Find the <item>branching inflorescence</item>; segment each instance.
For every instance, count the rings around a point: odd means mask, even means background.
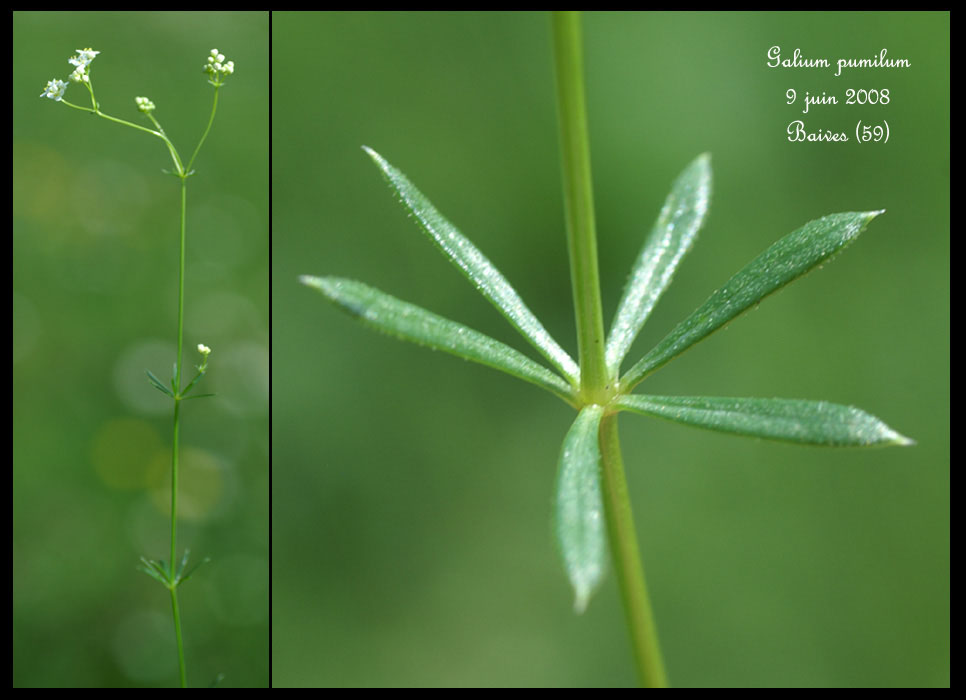
[[[96,99],[90,74],[91,64],[100,52],[89,48],[77,50],[77,54],[68,60],[74,69],[68,77],[68,81],[85,86],[89,94],[91,107],[78,106],[64,99],[69,83],[58,79],[50,80],[41,96],[155,136],[164,142],[173,161],[174,170],[165,172],[177,177],[181,184],[180,213],[180,236],[177,352],[170,382],[166,384],[150,371],[146,370],[149,383],[173,400],[173,417],[170,560],[154,560],[142,557],[138,568],[159,582],[169,590],[176,636],[180,682],[182,688],[187,685],[180,614],[178,604],[177,590],[207,558],[191,569],[187,568],[189,553],[187,547],[178,564],[177,549],[177,514],[180,405],[183,400],[201,398],[213,394],[192,394],[193,390],[207,371],[210,348],[203,344],[196,345],[201,358],[194,377],[182,388],[183,368],[184,284],[186,240],[186,180],[195,173],[192,166],[210,130],[217,108],[219,90],[234,71],[234,61],[229,61],[216,49],[211,50],[202,69],[209,77],[208,81],[214,88],[213,105],[208,123],[190,160],[185,165],[176,147],[168,138],[154,114],[157,106],[148,97],[135,96],[135,106],[150,122],[154,128],[149,128],[109,115],[102,111]]]

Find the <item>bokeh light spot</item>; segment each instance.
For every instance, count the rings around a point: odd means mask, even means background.
[[[228,625],[245,626],[259,623],[267,617],[269,608],[269,571],[268,562],[264,558],[243,554],[237,554],[221,560],[212,561],[212,572],[209,577],[208,593],[212,608],[221,621]]]
[[[172,652],[175,642],[173,627],[170,618],[156,611],[141,610],[124,617],[116,627],[112,643],[113,659],[126,676],[141,683],[153,683],[177,676],[177,658]]]
[[[151,370],[160,381],[167,386],[171,379],[173,362],[177,353],[175,346],[172,342],[154,340],[142,341],[127,346],[118,357],[115,363],[113,373],[114,386],[118,396],[127,407],[139,413],[153,415],[170,414],[172,410],[172,400],[150,384],[146,371]]]
[[[198,520],[205,518],[215,509],[223,495],[225,488],[225,467],[216,455],[204,449],[182,446],[179,457],[178,506],[178,517],[183,519]],[[151,494],[151,500],[160,511],[166,515],[170,514],[170,486],[171,452],[169,448],[156,452],[149,468],[154,478],[154,487]]]
[[[125,417],[111,419],[102,424],[95,434],[91,446],[91,458],[95,471],[101,480],[109,487],[122,490],[132,490],[148,487],[151,463],[161,445],[159,436],[155,428],[145,421],[135,418]]]

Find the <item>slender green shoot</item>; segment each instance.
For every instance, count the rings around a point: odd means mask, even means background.
[[[172,455],[170,513],[170,558],[167,563],[142,557],[138,568],[169,589],[176,640],[180,687],[187,687],[187,678],[180,609],[178,604],[177,589],[194,571],[185,572],[189,551],[185,550],[180,566],[176,567],[177,553],[177,529],[181,401],[190,398],[200,398],[211,394],[189,394],[206,372],[210,348],[202,344],[197,346],[202,359],[194,378],[182,390],[185,298],[186,221],[187,200],[186,181],[194,172],[191,168],[211,128],[217,107],[219,89],[234,71],[234,64],[215,49],[211,51],[203,68],[215,90],[211,113],[206,127],[186,169],[177,149],[167,136],[154,114],[156,106],[149,98],[141,96],[135,98],[135,106],[156,128],[151,129],[105,113],[97,102],[90,74],[91,63],[100,52],[89,49],[80,50],[68,62],[76,67],[69,77],[70,81],[84,86],[89,94],[91,106],[85,107],[74,104],[63,98],[69,83],[61,80],[51,80],[41,97],[47,97],[75,109],[94,114],[109,121],[147,133],[162,140],[171,156],[174,167],[173,173],[180,181],[179,274],[177,311],[177,355],[174,363],[170,389],[148,369],[147,374],[150,384],[173,399]]]

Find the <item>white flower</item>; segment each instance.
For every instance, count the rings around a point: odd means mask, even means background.
[[[86,68],[100,52],[89,48],[85,49],[77,49],[78,55],[69,59],[69,63],[80,68]]]
[[[210,348],[203,344],[198,344],[197,349],[201,355],[202,359],[201,365],[196,366],[200,373],[206,372],[207,368],[208,357],[211,352]]]
[[[226,78],[234,72],[234,61],[225,61],[226,57],[216,49],[212,49],[203,68],[205,72],[209,74],[211,83],[217,86],[224,84]]]
[[[75,82],[89,82],[89,76],[90,64],[100,52],[89,49],[78,49],[78,55],[69,59],[69,63],[75,66],[74,71],[70,74],[69,79]]]
[[[89,76],[85,67],[83,66],[79,66],[70,74],[69,79],[75,82],[89,82]]]
[[[156,108],[155,104],[148,98],[143,96],[139,96],[134,98],[138,109],[143,113],[148,114]]]
[[[47,97],[60,102],[69,84],[59,79],[54,80],[48,81],[46,89],[39,97]]]

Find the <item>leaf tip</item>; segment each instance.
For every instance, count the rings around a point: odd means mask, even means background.
[[[297,278],[299,282],[306,285],[313,286],[317,282],[318,278],[310,275],[301,275]]]
[[[682,175],[689,174],[692,178],[696,175],[703,180],[709,181],[711,177],[711,152],[704,152],[694,159]]]
[[[917,445],[916,441],[896,431],[890,427],[879,421],[880,426],[878,440],[872,443],[873,445],[888,446],[897,446],[904,447]]]
[[[893,431],[893,436],[891,440],[892,444],[899,446],[913,446],[918,445],[916,441],[912,439]]]
[[[377,152],[371,148],[365,145],[360,146],[380,168],[385,169],[388,165],[387,161]]]
[[[334,302],[341,303],[344,307],[345,303],[341,299],[339,293],[340,286],[339,284],[341,280],[337,278],[325,277],[319,277],[308,275],[301,275],[298,280],[303,284],[315,289],[321,293],[330,300]]]

